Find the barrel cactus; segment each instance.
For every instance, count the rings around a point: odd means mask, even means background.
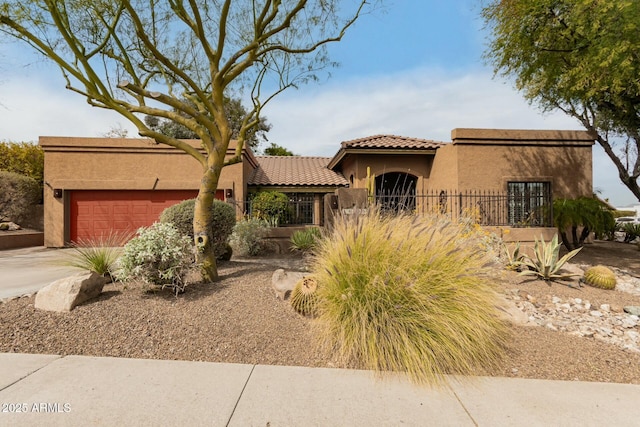
[[[317,308],[317,282],[312,276],[305,277],[296,284],[290,295],[290,302],[292,307],[299,313],[306,316],[315,316]]]
[[[614,273],[608,268],[599,264],[598,266],[591,267],[585,271],[583,281],[587,284],[591,286],[603,289],[610,290],[614,289],[616,285],[616,277]]]

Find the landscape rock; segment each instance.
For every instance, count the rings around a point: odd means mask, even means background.
[[[516,309],[522,312],[523,316],[516,313],[510,315],[509,320],[517,324],[542,327],[552,330],[588,338],[593,338],[607,342],[627,350],[640,353],[640,306],[630,306],[624,307],[624,312],[614,310],[607,304],[601,304],[598,310],[591,310],[591,302],[578,298],[569,298],[565,300],[559,297],[549,295],[545,301],[538,300],[536,304],[531,303],[527,293],[518,289],[513,289],[505,294],[506,301],[513,303]],[[514,312],[503,308],[502,311]]]
[[[64,312],[70,311],[76,306],[86,301],[96,297],[102,292],[104,285],[108,283],[108,279],[94,272],[82,272],[75,275],[57,280],[53,282],[37,292],[34,304],[35,308],[49,311]]]
[[[5,231],[16,231],[21,229],[21,227],[17,224],[13,222],[3,222],[1,223],[0,224],[0,230]]]
[[[276,294],[276,297],[284,300],[293,289],[298,282],[308,275],[308,273],[301,272],[289,271],[288,272],[283,269],[278,269],[273,273],[272,278],[272,286]]]
[[[624,308],[624,312],[631,314],[631,315],[640,316],[640,306],[625,306]]]

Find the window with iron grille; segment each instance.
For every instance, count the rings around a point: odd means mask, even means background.
[[[545,219],[548,215],[549,206],[551,198],[551,190],[549,182],[508,182],[508,211],[509,225],[516,226],[542,226],[546,223]]]
[[[285,193],[289,198],[291,209],[292,218],[290,224],[313,224],[314,202],[314,193]]]

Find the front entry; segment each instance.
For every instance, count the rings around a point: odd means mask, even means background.
[[[416,208],[416,195],[417,177],[407,173],[393,172],[391,173],[386,173],[376,177],[376,201],[383,211],[390,211],[397,212],[404,211],[413,212]]]

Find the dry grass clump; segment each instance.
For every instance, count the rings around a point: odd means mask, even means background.
[[[372,208],[366,216],[337,218],[334,228],[319,245],[313,268],[314,276],[318,283],[318,327],[323,344],[336,351],[344,362],[380,372],[389,371],[405,371],[413,381],[433,384],[449,373],[466,374],[481,366],[492,366],[500,359],[507,329],[498,316],[495,306],[495,292],[485,273],[487,254],[472,237],[464,238],[459,225],[437,216],[384,216]]]

